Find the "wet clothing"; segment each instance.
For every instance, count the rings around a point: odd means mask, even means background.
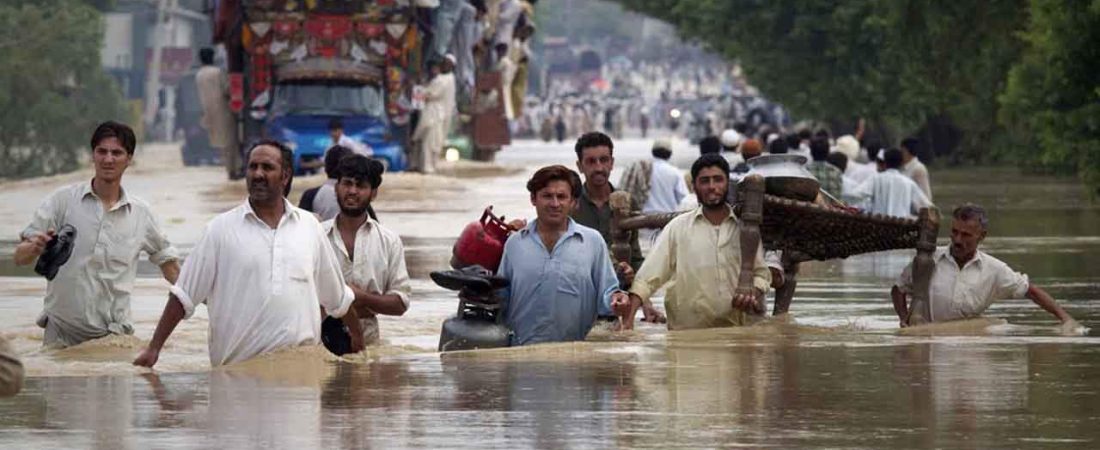
[[[580,225],[597,230],[604,242],[610,246],[611,242],[610,229],[612,214],[612,210],[609,203],[605,203],[602,207],[598,207],[589,199],[586,187],[582,186],[582,193],[576,209],[572,212],[571,217]],[[643,258],[638,239],[638,232],[631,232],[631,255],[630,266],[636,271],[640,268]],[[638,210],[637,206],[632,198],[632,205],[631,210]],[[617,191],[612,185],[612,192]]]
[[[537,220],[532,220],[527,227],[510,236],[506,243],[498,274],[510,281],[509,287],[502,290],[501,295],[505,302],[505,323],[513,330],[512,345],[523,345],[547,342],[576,341],[584,339],[595,322],[597,315],[611,315],[610,296],[618,290],[619,284],[611,264],[607,246],[597,231],[570,220],[566,230],[551,249],[546,249],[537,231]]]
[[[353,253],[349,254],[334,220],[327,221],[322,224],[329,242],[332,246],[343,275],[346,282],[362,290],[383,295],[397,295],[408,309],[411,290],[402,241],[397,234],[372,219],[369,219],[357,230]],[[360,317],[365,344],[378,342],[380,335],[377,317],[372,315],[368,317]]]
[[[819,181],[821,190],[826,192],[836,199],[840,199],[843,194],[843,173],[836,167],[825,161],[812,161],[804,167]]]
[[[946,246],[937,250],[934,256],[935,264],[930,284],[931,321],[937,322],[973,318],[980,316],[996,300],[1024,298],[1030,286],[1028,276],[1014,271],[1007,264],[979,250],[974,257],[960,268]],[[913,288],[912,263],[904,269],[896,285],[904,294],[911,294]]]
[[[177,250],[172,246],[146,203],[122,190],[119,199],[109,210],[105,210],[100,198],[95,194],[90,181],[61,188],[49,195],[37,209],[30,224],[20,233],[23,239],[69,224],[78,230],[71,257],[60,269],[56,277],[47,283],[44,311],[37,321],[38,325],[46,329],[44,344],[51,347],[64,347],[112,334],[133,334],[130,306],[138,259],[142,250],[148,254],[150,262],[157,266],[180,259]]]
[[[272,229],[258,217],[248,201],[212,220],[183,266],[177,283],[169,289],[185,309],[185,319],[192,316],[197,304],[206,303],[209,313],[209,348],[211,365],[216,366],[238,362],[281,348],[319,343],[321,320],[320,306],[331,316],[341,318],[352,305],[355,296],[346,285],[338,262],[320,224],[313,216],[284,200],[286,210],[277,227]]]
[[[751,317],[744,312],[733,308],[732,303],[742,265],[738,221],[731,213],[718,227],[711,224],[704,216],[701,206],[692,211],[676,217],[666,225],[636,276],[630,292],[639,296],[644,303],[671,279],[665,297],[665,304],[669,329],[687,329],[737,326],[751,324]],[[764,251],[762,245],[757,251],[753,267],[753,287],[766,293],[772,277],[764,261]]]
[[[327,179],[321,186],[307,190],[303,194],[298,207],[318,215],[321,221],[326,221],[334,218],[339,214],[340,209],[334,188],[337,180],[333,179]]]
[[[21,390],[24,376],[24,369],[22,364],[9,344],[3,337],[0,337],[0,397],[6,397],[13,396]]]
[[[925,165],[916,157],[902,167],[901,172],[912,179],[916,183],[927,198],[931,201],[933,197],[930,185],[930,180],[929,173]]]
[[[856,198],[866,199],[869,212],[883,215],[906,218],[915,217],[920,208],[932,206],[932,204],[915,183],[896,169],[890,169],[876,174],[858,186],[852,196]]]
[[[642,209],[643,214],[676,212],[679,204],[689,193],[682,172],[667,161],[659,158],[654,158],[650,178],[650,188],[648,197]]]

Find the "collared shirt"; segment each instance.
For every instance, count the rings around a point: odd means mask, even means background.
[[[339,204],[335,192],[335,185],[337,180],[331,179],[327,179],[319,188],[313,199],[312,208],[312,212],[316,213],[323,222],[334,218],[339,214],[340,210]]]
[[[547,249],[537,231],[537,220],[532,220],[525,228],[514,234],[507,240],[498,274],[509,280],[509,287],[502,291],[505,302],[505,321],[514,332],[512,345],[583,340],[595,322],[597,315],[611,315],[610,297],[619,287],[608,253],[607,246],[597,231],[570,220],[567,228],[552,249]]]
[[[701,206],[691,212],[680,215],[668,223],[661,233],[634,281],[630,291],[646,301],[671,279],[665,298],[669,329],[683,329],[723,327],[749,324],[749,317],[745,312],[732,308],[732,302],[741,268],[740,234],[737,220],[732,213],[718,226],[711,224],[703,214]],[[764,261],[764,251],[761,245],[757,250],[753,268],[753,287],[766,293],[772,277]]]
[[[589,198],[586,186],[582,186],[582,193],[576,208],[571,214],[572,219],[581,225],[598,231],[603,241],[610,246],[611,242],[610,234],[612,215],[612,209],[609,202],[604,203],[603,207],[599,207]],[[643,258],[638,239],[638,232],[631,232],[631,259],[630,264],[635,271],[641,266]],[[632,197],[632,210],[637,209]],[[611,186],[612,193],[617,190]]]
[[[170,289],[184,307],[186,319],[192,315],[197,304],[205,303],[209,311],[209,347],[211,364],[215,366],[242,361],[280,348],[319,343],[321,323],[320,306],[332,317],[342,317],[355,300],[352,291],[346,286],[338,262],[319,222],[310,214],[284,201],[286,210],[274,230],[258,217],[248,202],[216,217],[208,224],[202,237],[184,263],[178,281]]]
[[[1028,276],[1014,271],[1007,264],[979,250],[974,257],[960,268],[946,246],[937,250],[934,256],[935,264],[930,284],[931,321],[945,321],[978,317],[995,301],[1004,299],[1023,298],[1030,287]],[[897,283],[898,289],[907,294],[912,294],[912,263],[904,269]]]
[[[910,179],[895,169],[890,169],[876,174],[858,186],[853,194],[853,197],[866,199],[871,213],[907,218],[914,217],[920,208],[932,205],[917,185]]]
[[[820,182],[821,189],[837,199],[841,198],[843,190],[843,173],[836,167],[825,161],[812,161],[804,167]]]
[[[648,214],[653,213],[665,213],[676,212],[680,201],[688,195],[686,183],[681,172],[667,161],[659,158],[654,158],[651,171],[649,195],[641,212]]]
[[[397,295],[408,309],[411,291],[402,242],[399,236],[373,219],[368,219],[357,229],[353,252],[350,256],[334,220],[327,221],[322,224],[335,254],[346,282],[362,290],[383,295]],[[360,317],[366,343],[376,342],[380,336],[378,322],[376,316]]]
[[[51,229],[58,230],[64,225],[72,225],[77,231],[71,257],[60,269],[56,277],[47,284],[44,311],[38,322],[40,326],[49,328],[44,344],[51,346],[68,346],[110,334],[132,334],[130,303],[139,255],[143,251],[149,254],[149,261],[158,266],[178,259],[178,252],[171,245],[145,202],[122,191],[119,199],[108,211],[94,192],[91,181],[60,188],[47,197],[36,211],[31,222],[20,234],[23,239]]]
[[[903,174],[909,177],[919,186],[921,190],[929,200],[933,199],[930,184],[930,178],[929,173],[926,167],[917,157],[913,157],[910,162],[904,165],[901,170]]]

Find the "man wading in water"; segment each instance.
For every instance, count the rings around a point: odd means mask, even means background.
[[[977,249],[987,234],[988,220],[984,209],[974,204],[964,204],[954,210],[951,232],[951,246],[936,250],[929,294],[931,314],[930,321],[939,322],[974,318],[979,317],[994,301],[1026,297],[1061,321],[1064,331],[1075,331],[1080,325],[1065,312],[1046,291],[1030,283],[1026,275],[1013,271],[1009,265]],[[909,306],[906,298],[912,291],[912,263],[904,269],[897,283],[891,290],[892,299],[902,327],[909,326]]]
[[[506,323],[513,331],[512,345],[584,340],[599,315],[611,315],[610,305],[613,300],[626,301],[626,294],[618,289],[619,284],[614,272],[606,243],[596,230],[579,224],[568,216],[576,203],[578,177],[564,166],[557,165],[540,168],[526,185],[538,217],[507,239],[498,274],[511,282],[503,291]]]
[[[95,173],[93,180],[61,188],[46,198],[21,236],[23,241],[16,247],[14,260],[17,265],[31,264],[44,252],[46,245],[65,224],[76,228],[76,237],[70,258],[47,284],[44,310],[36,323],[45,329],[43,344],[48,347],[66,347],[111,334],[132,334],[130,298],[140,252],[148,253],[150,262],[159,267],[166,281],[174,283],[180,270],[177,251],[170,244],[147,204],[140,199],[129,195],[121,185],[123,175],[133,159],[136,145],[135,135],[127,125],[106,121],[97,127],[91,139],[92,157]]]
[[[738,222],[726,200],[730,168],[727,161],[718,153],[707,153],[696,160],[691,167],[692,182],[699,204],[694,210],[674,218],[665,226],[634,280],[628,299],[622,298],[613,304],[616,313],[624,316],[623,325],[630,329],[638,307],[650,307],[649,298],[670,280],[674,283],[668,288],[665,299],[669,329],[687,329],[737,326],[751,324],[751,316],[763,315],[763,297],[771,281],[770,272],[763,259],[764,253],[762,246],[757,251],[753,266],[753,295],[735,294],[742,262]],[[653,321],[648,313],[645,320]]]
[[[207,226],[204,234],[184,263],[178,282],[170,288],[171,294],[149,345],[134,361],[134,365],[151,367],[158,361],[160,349],[181,320],[190,317],[199,303],[206,303],[209,313],[210,338],[209,347],[211,365],[216,366],[238,362],[282,348],[319,343],[322,317],[319,306],[330,316],[343,319],[349,330],[353,353],[363,350],[362,331],[353,305],[354,293],[346,285],[337,260],[320,224],[313,215],[290,204],[285,198],[292,180],[292,150],[277,142],[265,140],[254,144],[248,153],[247,175],[248,199],[241,205],[214,218]]]

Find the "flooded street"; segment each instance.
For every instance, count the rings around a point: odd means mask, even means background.
[[[319,347],[295,349],[212,371],[207,358],[207,314],[202,307],[172,335],[154,372],[129,365],[151,334],[167,297],[167,283],[144,261],[132,300],[136,335],[109,337],[57,352],[41,349],[42,331],[33,324],[41,309],[46,281],[11,263],[12,239],[26,224],[34,207],[55,187],[89,178],[91,173],[4,184],[0,200],[0,308],[0,331],[22,356],[29,378],[20,395],[0,401],[0,448],[461,448],[757,447],[930,448],[1100,448],[1100,212],[1071,181],[996,169],[931,171],[936,202],[946,217],[955,205],[969,200],[990,208],[991,230],[983,248],[1049,291],[1088,332],[1077,336],[1061,335],[1056,320],[1026,299],[996,303],[981,320],[934,326],[922,333],[899,333],[888,288],[914,254],[910,250],[804,265],[790,315],[753,327],[668,333],[663,326],[644,324],[624,335],[596,328],[585,342],[445,354],[435,353],[441,322],[455,312],[457,297],[427,280],[427,272],[446,268],[455,236],[489,204],[508,218],[534,216],[523,183],[537,167],[548,164],[574,165],[573,145],[522,141],[499,154],[496,167],[466,163],[441,168],[442,175],[386,174],[375,208],[382,222],[402,236],[412,281],[412,305],[405,317],[379,317],[384,344],[341,360]],[[171,145],[143,147],[123,185],[150,203],[170,238],[186,255],[209,219],[244,200],[244,184],[228,183],[219,168],[178,168]],[[616,168],[649,155],[649,141],[628,138],[615,143]],[[671,162],[686,169],[699,151],[678,140]],[[316,176],[295,180],[293,199],[322,180]],[[944,218],[940,243],[945,244],[950,217]]]

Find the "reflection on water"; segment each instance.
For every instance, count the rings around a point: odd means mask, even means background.
[[[166,299],[166,285],[149,265],[135,285],[133,312],[137,336],[107,338],[62,351],[41,350],[41,330],[34,326],[46,283],[0,258],[0,331],[23,357],[30,377],[20,396],[0,400],[0,448],[351,448],[464,447],[487,448],[727,447],[960,448],[1100,448],[1100,394],[1095,380],[1100,379],[1100,271],[1100,209],[1077,209],[1067,187],[1044,180],[1040,199],[1013,176],[970,189],[971,176],[947,174],[937,179],[936,197],[945,211],[966,199],[992,206],[992,230],[983,247],[1048,290],[1081,323],[1092,328],[1090,336],[1060,337],[1054,319],[1026,300],[998,302],[987,313],[993,320],[962,323],[921,335],[899,334],[887,289],[913,255],[911,251],[888,252],[803,266],[791,318],[749,328],[674,332],[646,324],[626,335],[595,329],[588,342],[438,355],[434,351],[442,321],[456,311],[456,297],[425,279],[428,272],[448,265],[452,237],[473,214],[450,211],[435,213],[390,206],[382,220],[423,232],[404,237],[414,299],[407,316],[379,318],[384,344],[347,359],[333,358],[319,348],[297,349],[210,371],[206,353],[207,317],[203,307],[172,334],[155,374],[128,364],[153,329]],[[497,205],[508,214],[529,209],[522,190]],[[571,151],[531,149],[547,162],[560,163]],[[481,189],[498,190],[521,174]],[[0,254],[10,254],[11,243],[0,242]]]

